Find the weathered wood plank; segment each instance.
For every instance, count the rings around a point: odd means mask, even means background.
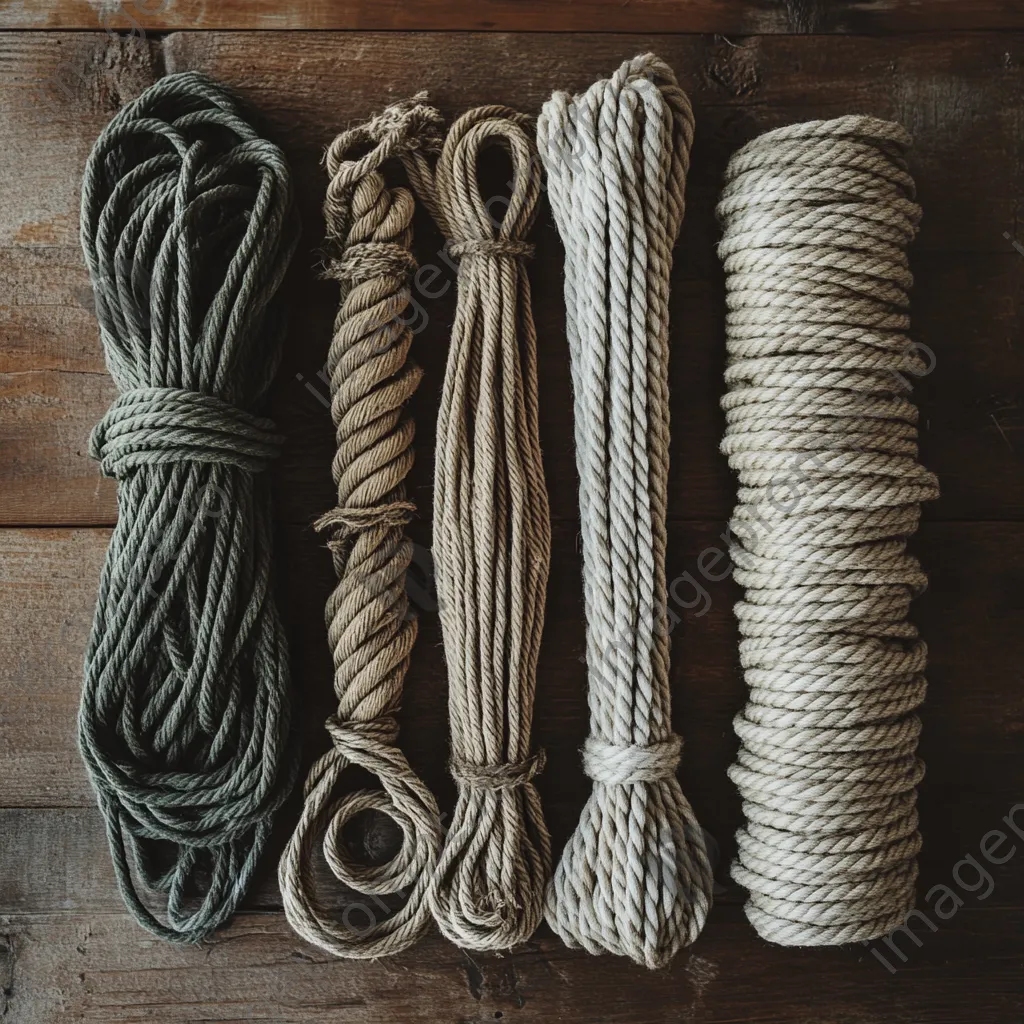
[[[128,0],[115,6],[94,0],[9,0],[0,11],[0,29],[109,29],[117,31],[162,31],[178,29],[367,30],[470,30],[536,32],[684,32],[753,34],[776,33],[891,33],[1024,28],[1024,16],[1016,5],[996,0],[974,0],[967,4],[953,0],[885,0],[868,4],[841,0],[796,3],[780,0],[733,2],[726,0],[650,0],[627,5],[618,0],[577,0],[569,5],[552,0],[476,0],[472,5],[451,0],[303,0],[286,4],[270,0]]]
[[[545,929],[524,949],[503,957],[467,955],[434,936],[401,955],[375,962],[337,960],[312,949],[293,936],[281,914],[245,914],[201,948],[176,948],[144,935],[124,916],[102,915],[7,919],[3,924],[6,1011],[13,1024],[143,1024],[272,1022],[276,1024],[355,1024],[516,1021],[525,1023],[555,1020],[651,1023],[655,1021],[755,1021],[767,1024],[818,1024],[845,1021],[897,1024],[1008,1024],[1024,1012],[1019,976],[1024,912],[988,909],[971,900],[934,934],[924,929],[920,949],[904,938],[908,961],[893,975],[864,948],[788,950],[770,947],[756,938],[737,907],[718,907],[693,950],[679,955],[669,970],[650,972],[624,961],[565,949]]]
[[[0,809],[0,866],[4,883],[0,890],[0,916],[12,914],[122,914],[125,909],[117,888],[101,815],[97,807],[48,809]],[[243,906],[250,910],[280,910],[282,903],[276,880],[276,865],[287,837],[283,826],[257,874]],[[324,859],[319,857],[317,886],[322,906],[335,906],[340,910],[357,902],[333,877]],[[292,813],[283,814],[282,826],[295,824],[299,805],[293,801]],[[156,912],[163,908],[158,897],[149,900],[144,892],[143,897]],[[373,839],[380,845],[382,832],[386,825],[374,829]],[[375,904],[366,908],[376,913]]]

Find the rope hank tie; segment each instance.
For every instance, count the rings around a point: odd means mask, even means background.
[[[699,934],[711,905],[712,875],[701,830],[675,776],[681,743],[671,730],[665,562],[669,439],[668,378],[668,295],[673,246],[681,226],[693,123],[689,101],[668,66],[651,54],[625,62],[614,74],[574,98],[559,91],[545,105],[538,126],[538,146],[548,174],[549,196],[565,250],[565,298],[574,392],[576,453],[579,472],[591,734],[584,751],[584,768],[595,784],[578,825],[563,852],[547,896],[546,920],[569,946],[624,955],[651,968],[661,967]]]
[[[92,634],[87,647],[79,729],[80,747],[103,814],[120,893],[140,925],[175,943],[201,941],[229,919],[244,895],[270,836],[272,818],[296,777],[297,751],[291,739],[287,644],[270,588],[271,526],[267,466],[282,444],[272,422],[257,414],[278,364],[283,326],[273,301],[297,243],[298,229],[288,167],[279,148],[254,133],[227,92],[200,74],[188,73],[165,77],[118,113],[99,137],[87,163],[82,190],[81,239],[94,291],[106,362],[120,393],[92,435],[89,452],[118,483],[119,515],[103,568]],[[164,921],[143,903],[138,883],[167,896]]]
[[[459,254],[458,296],[437,429],[433,555],[449,680],[452,762],[459,797],[436,871],[431,908],[442,932],[459,946],[476,950],[504,950],[527,940],[539,925],[551,862],[550,840],[533,778],[543,765],[543,756],[530,753],[530,731],[550,557],[550,523],[537,423],[536,338],[524,261],[530,250],[523,240],[534,222],[541,182],[527,117],[500,105],[466,112],[451,128],[433,176],[423,175],[417,186],[434,208],[438,226]],[[515,174],[505,214],[496,225],[480,193],[476,172],[482,150],[497,146],[507,151]]]
[[[763,939],[786,945],[829,945],[874,939],[902,924],[914,901],[919,839],[915,788],[924,772],[916,753],[920,722],[915,713],[925,694],[925,646],[905,615],[927,580],[906,546],[920,519],[920,502],[938,497],[936,478],[917,463],[917,414],[904,373],[921,375],[928,369],[907,338],[910,276],[906,251],[922,215],[904,156],[911,139],[898,124],[854,116],[787,127],[761,136],[732,156],[719,209],[727,287],[726,432],[722,447],[740,480],[731,529],[735,580],[746,590],[736,609],[749,702],[734,724],[742,744],[730,774],[742,796],[746,823],[739,833],[733,878],[750,891],[745,913]]]
[[[325,206],[328,240],[337,253],[326,274],[342,282],[342,299],[328,356],[337,450],[332,469],[339,505],[316,522],[317,529],[328,530],[338,584],[325,609],[338,709],[326,725],[333,746],[313,767],[306,782],[303,812],[279,864],[279,881],[288,922],[301,937],[336,956],[372,958],[404,951],[418,939],[430,921],[427,893],[443,835],[436,801],[397,747],[398,725],[395,717],[418,626],[409,604],[404,582],[414,549],[404,530],[416,508],[405,496],[405,481],[413,463],[414,424],[404,409],[421,382],[422,371],[408,359],[413,329],[402,317],[411,299],[413,195],[405,188],[387,186],[382,167],[397,157],[409,168],[440,149],[442,118],[419,95],[338,136],[327,151],[330,180]],[[359,862],[343,839],[344,824],[369,809],[387,814],[401,831],[401,848],[386,864],[369,866]],[[314,852],[321,832],[325,858],[335,876],[348,888],[371,897],[379,909],[389,907],[381,897],[404,895],[404,903],[382,918],[368,905],[359,905],[358,919],[346,911],[338,918],[316,900]],[[337,785],[348,766],[357,766],[377,776],[383,788],[335,796]],[[360,160],[349,157],[356,145],[372,147]]]
[[[324,514],[314,524],[314,529],[320,532],[330,532],[333,536],[328,541],[328,548],[333,550],[332,545],[344,544],[349,538],[361,532],[377,529],[386,529],[403,527],[412,521],[416,508],[412,502],[401,500],[368,507],[337,507]]]
[[[477,764],[453,759],[449,765],[452,776],[460,783],[467,786],[486,789],[514,789],[530,782],[543,770],[546,762],[545,752],[543,750],[523,761],[515,763],[510,762],[497,764]]]
[[[642,783],[659,783],[674,777],[680,762],[682,742],[679,736],[673,735],[666,740],[645,746],[608,743],[593,736],[587,738],[583,752],[583,767],[588,777],[605,785],[627,786]]]
[[[235,466],[250,473],[263,472],[278,455],[284,438],[276,433],[273,421],[238,408],[216,396],[175,388],[149,387],[128,389],[116,398],[90,436],[89,455],[100,462],[103,475],[120,479],[141,466],[187,462]]]

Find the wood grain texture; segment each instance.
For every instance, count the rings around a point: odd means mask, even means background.
[[[235,87],[259,110],[270,134],[283,144],[295,168],[306,229],[287,286],[293,320],[271,410],[290,441],[275,471],[278,519],[307,524],[332,502],[327,466],[334,450],[322,372],[337,289],[316,276],[321,244],[322,147],[337,129],[387,103],[411,66],[449,116],[476,102],[504,101],[535,112],[554,86],[579,87],[632,52],[653,46],[675,66],[695,101],[698,124],[687,213],[674,276],[672,386],[673,453],[670,514],[677,519],[723,519],[731,508],[732,482],[717,447],[724,426],[718,408],[724,352],[722,278],[715,254],[714,206],[724,165],[735,148],[758,131],[786,122],[855,109],[904,120],[916,135],[912,159],[926,215],[912,258],[917,279],[913,297],[914,337],[934,354],[935,371],[914,384],[923,415],[923,460],[941,476],[944,497],[925,513],[935,520],[1018,519],[1024,512],[1024,474],[1019,473],[1024,369],[1015,346],[1021,327],[1017,302],[1024,260],[1011,246],[1024,176],[1019,112],[1024,106],[1024,39],[1018,36],[922,37],[911,40],[764,38],[736,47],[694,37],[448,35],[172,34],[159,44],[84,34],[0,34],[0,125],[10,143],[0,153],[0,235],[0,369],[1,443],[11,456],[0,464],[0,524],[111,524],[115,516],[114,490],[85,455],[88,434],[113,392],[104,370],[77,240],[78,183],[89,146],[118,103],[137,92],[162,69],[201,68]],[[546,204],[535,235],[539,254],[531,268],[541,346],[541,434],[556,519],[576,517],[568,359],[564,338],[560,246]],[[438,273],[418,292],[415,355],[428,372],[413,409],[421,428],[412,486],[421,502],[429,495],[433,432],[454,299],[454,270],[439,254],[443,241],[421,216],[416,246],[422,264]],[[64,88],[53,86],[62,65],[75,68]]]
[[[1021,300],[1024,258],[1013,248],[1024,191],[1024,34],[932,34],[935,29],[1024,27],[1022,6],[996,2],[736,3],[712,0],[451,3],[344,0],[285,4],[171,1],[143,39],[96,32],[0,32],[0,526],[0,618],[0,1021],[21,1024],[184,1022],[574,1022],[749,1021],[806,1024],[1000,1024],[1024,1020],[1024,839],[993,877],[986,900],[956,884],[955,869],[1024,797],[1024,476],[1019,458],[1024,420]],[[502,100],[534,113],[554,87],[577,89],[648,47],[670,60],[693,99],[699,125],[672,293],[672,464],[669,562],[674,722],[684,736],[683,787],[721,848],[719,900],[701,940],[662,974],[564,949],[548,932],[508,958],[470,958],[434,937],[396,959],[367,964],[334,961],[296,939],[281,915],[273,861],[298,813],[297,794],[282,814],[274,847],[237,922],[201,949],[175,949],[152,939],[123,914],[75,733],[83,653],[115,505],[113,486],[85,456],[88,434],[114,392],[101,355],[78,239],[78,186],[89,147],[112,113],[163,72],[198,67],[237,88],[294,164],[306,233],[286,287],[292,322],[272,405],[289,441],[275,472],[277,592],[287,626],[306,763],[327,747],[323,722],[334,706],[322,608],[334,578],[327,551],[308,524],[332,503],[329,466],[334,444],[322,379],[337,291],[318,277],[323,148],[336,131],[412,89],[426,87],[449,117],[474,104]],[[914,385],[922,413],[922,460],[939,474],[943,493],[914,544],[932,580],[911,613],[930,645],[929,694],[924,710],[921,889],[950,884],[965,902],[954,918],[900,940],[906,963],[882,944],[834,950],[784,950],[763,944],[746,923],[725,870],[742,810],[725,772],[737,748],[730,721],[745,699],[731,607],[737,591],[714,558],[735,492],[719,444],[724,295],[713,210],[728,155],[748,138],[774,125],[856,111],[901,119],[916,136],[912,160],[926,219],[914,250],[913,336],[935,354],[935,370]],[[541,355],[541,431],[556,527],[534,732],[550,759],[538,783],[557,847],[566,839],[588,793],[577,753],[587,727],[571,401],[557,235],[545,208],[537,229],[538,256],[531,268]],[[428,565],[433,430],[453,311],[454,273],[438,255],[443,241],[421,216],[417,223],[419,260],[438,269],[413,348],[427,375],[413,408],[420,429],[414,473],[416,574],[409,590],[423,622],[402,708],[403,747],[446,810],[455,800],[448,774],[445,666]],[[138,7],[71,0],[0,3],[0,28],[130,28],[122,13]],[[172,32],[176,28],[359,27],[530,29],[528,33]],[[657,30],[780,33],[745,39],[646,34]],[[394,836],[374,822],[357,838],[378,852]],[[343,908],[352,897],[323,877],[326,898]],[[901,31],[897,38],[787,34]],[[497,191],[504,179],[497,163],[486,174]],[[593,34],[556,34],[584,23]]]
[[[672,32],[745,34],[927,32],[943,30],[1013,29],[1024,27],[1024,12],[1009,0],[869,0],[632,0],[572,0],[475,0],[471,4],[454,0],[294,0],[288,4],[273,0],[123,0],[118,4],[99,0],[8,0],[0,10],[0,29],[85,29],[106,28],[116,31],[214,30],[218,29],[323,30],[472,30],[532,32]]]
[[[1012,1024],[1024,1010],[1019,979],[1024,913],[972,902],[936,933],[925,931],[920,949],[904,939],[909,956],[894,976],[864,948],[785,950],[769,947],[752,933],[737,906],[717,908],[694,950],[682,952],[667,971],[650,972],[633,964],[567,950],[544,929],[525,949],[504,957],[465,955],[435,936],[399,956],[375,962],[335,960],[304,945],[288,928],[281,913],[244,914],[200,949],[182,949],[143,936],[126,916],[100,915],[0,919],[0,968],[9,980],[3,992],[9,1021],[54,1024],[195,1024],[199,1022],[281,1024],[409,1024],[577,1021],[756,1022],[760,1024],[965,1024]]]

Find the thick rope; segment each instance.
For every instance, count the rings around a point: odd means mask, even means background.
[[[431,908],[442,932],[461,947],[478,950],[504,950],[528,939],[539,925],[551,862],[550,840],[533,778],[543,765],[543,754],[530,752],[530,730],[550,556],[550,521],[538,434],[535,331],[524,261],[533,249],[524,239],[534,221],[541,174],[525,115],[495,105],[469,111],[452,126],[433,177],[422,173],[417,185],[432,206],[454,256],[459,257],[458,298],[437,429],[433,554],[448,673],[453,773],[459,796],[437,869]],[[487,147],[502,147],[511,159],[514,178],[507,204],[484,203],[476,176],[481,152]]]
[[[121,393],[93,432],[89,451],[118,482],[119,515],[104,565],[93,631],[86,651],[79,741],[105,820],[118,883],[128,908],[142,925],[169,941],[197,942],[228,920],[244,895],[270,835],[272,816],[291,788],[298,760],[291,737],[287,646],[270,587],[271,527],[267,465],[282,444],[272,422],[257,414],[278,363],[283,325],[272,303],[299,237],[288,168],[280,149],[255,133],[224,89],[199,74],[165,77],[117,114],[99,138],[86,165],[80,227],[108,367]],[[128,852],[143,885],[166,895],[166,923],[147,908],[133,876]],[[198,906],[189,896],[204,889]]]
[[[314,765],[307,779],[303,812],[279,865],[279,882],[289,923],[304,939],[341,957],[370,958],[399,952],[415,942],[431,920],[426,896],[443,836],[436,802],[396,745],[402,686],[417,633],[417,621],[410,609],[404,582],[414,549],[404,530],[415,508],[405,495],[405,480],[413,464],[414,423],[404,409],[421,381],[422,371],[407,359],[413,334],[405,315],[411,295],[414,196],[405,188],[387,186],[382,167],[396,156],[412,166],[440,150],[443,126],[439,114],[417,96],[338,136],[327,151],[330,181],[324,210],[331,256],[327,273],[342,283],[342,298],[328,359],[338,449],[332,466],[339,504],[316,524],[334,535],[329,544],[339,582],[325,609],[339,709],[326,723],[333,747]],[[344,843],[344,825],[369,808],[391,816],[403,836],[399,853],[382,865],[362,865]],[[315,890],[315,850],[323,833],[325,858],[339,881],[372,898],[334,914],[318,902]],[[339,798],[334,789],[350,764],[376,775],[384,789],[358,791]],[[405,900],[392,914],[383,897],[399,895]],[[351,156],[357,147],[371,148],[359,160]]]
[[[726,430],[723,448],[741,483],[731,527],[735,576],[746,596],[736,607],[749,703],[734,723],[742,745],[730,776],[740,789],[747,822],[740,832],[733,877],[750,891],[747,916],[763,938],[786,945],[825,945],[877,938],[902,923],[914,900],[919,837],[915,787],[924,772],[916,753],[920,724],[915,712],[924,697],[925,646],[905,615],[926,581],[917,561],[906,553],[906,539],[917,529],[921,501],[937,497],[937,480],[917,463],[917,409],[907,397],[907,373],[919,375],[925,367],[907,339],[910,276],[906,251],[921,218],[904,155],[910,138],[900,126],[864,116],[784,127],[755,139],[732,157],[718,213],[725,229],[720,248],[728,278]]]
[[[669,444],[668,361],[668,297],[673,245],[681,225],[693,123],[690,105],[669,67],[651,54],[625,62],[614,75],[574,98],[558,92],[545,104],[538,128],[539,149],[548,174],[550,200],[565,248],[565,300],[575,399],[575,438],[579,473],[591,731],[584,750],[584,769],[594,782],[593,791],[557,867],[547,900],[547,921],[568,945],[625,955],[652,968],[662,966],[699,934],[711,905],[712,875],[701,831],[676,777],[682,743],[671,727],[665,565]]]

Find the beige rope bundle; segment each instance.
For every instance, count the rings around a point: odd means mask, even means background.
[[[527,117],[500,105],[470,110],[451,127],[433,177],[425,173],[416,185],[432,203],[453,255],[460,258],[457,306],[438,421],[433,553],[450,688],[451,768],[459,789],[457,803],[437,868],[431,906],[441,931],[459,946],[479,950],[503,950],[529,939],[539,922],[551,863],[550,841],[533,777],[543,766],[543,755],[530,753],[530,730],[550,556],[550,525],[537,422],[536,337],[524,261],[533,248],[523,240],[533,223],[541,184]],[[482,150],[500,145],[512,160],[514,180],[507,207],[497,225],[480,192],[476,171]]]
[[[651,54],[635,58],[576,98],[558,92],[546,103],[538,127],[538,146],[548,173],[549,196],[565,249],[566,321],[573,373],[577,464],[579,469],[591,732],[584,750],[584,768],[595,785],[557,867],[547,900],[546,920],[568,945],[625,955],[652,968],[662,966],[699,934],[710,907],[713,880],[701,830],[676,778],[682,741],[671,729],[665,563],[669,439],[668,376],[668,295],[673,246],[682,222],[693,118],[689,102],[668,65]]]
[[[413,331],[402,319],[410,299],[413,196],[406,188],[388,188],[381,169],[390,158],[401,157],[412,177],[441,143],[441,115],[417,99],[392,106],[368,123],[337,136],[326,155],[331,180],[325,206],[328,241],[336,251],[327,272],[341,282],[343,297],[328,358],[338,449],[332,466],[339,504],[316,524],[334,535],[329,544],[339,582],[325,609],[334,666],[338,711],[326,722],[333,746],[313,767],[307,780],[303,813],[279,865],[279,882],[289,923],[304,939],[341,957],[368,958],[398,952],[415,942],[429,922],[428,891],[443,836],[436,802],[395,744],[398,730],[395,716],[418,627],[406,597],[405,578],[413,549],[403,530],[415,508],[405,497],[404,481],[412,465],[414,424],[403,409],[420,383],[421,371],[407,359]],[[380,866],[361,865],[346,848],[341,829],[358,813],[372,809],[388,814],[402,831],[402,847],[392,860]],[[326,828],[322,850],[339,881],[372,899],[350,907],[338,918],[318,903],[314,888],[314,856],[318,838]],[[339,799],[334,791],[345,769],[353,764],[378,776],[384,789],[358,791]],[[405,902],[389,916],[382,896],[405,895]],[[372,147],[361,159],[351,159],[349,153],[359,146]]]
[[[747,822],[739,834],[733,877],[750,891],[746,914],[763,938],[787,945],[829,945],[875,938],[900,925],[913,905],[919,843],[915,788],[924,771],[916,752],[920,723],[915,711],[924,697],[925,646],[906,617],[910,601],[925,586],[925,576],[905,547],[920,518],[920,502],[937,496],[936,478],[917,463],[917,414],[902,373],[921,374],[925,367],[907,339],[910,276],[906,251],[921,218],[904,154],[910,138],[900,126],[863,116],[794,125],[760,136],[733,156],[718,211],[724,231],[720,249],[727,275],[727,427],[723,448],[741,483],[731,528],[735,576],[746,596],[736,607],[749,702],[735,724],[742,745],[730,776],[740,789]]]

